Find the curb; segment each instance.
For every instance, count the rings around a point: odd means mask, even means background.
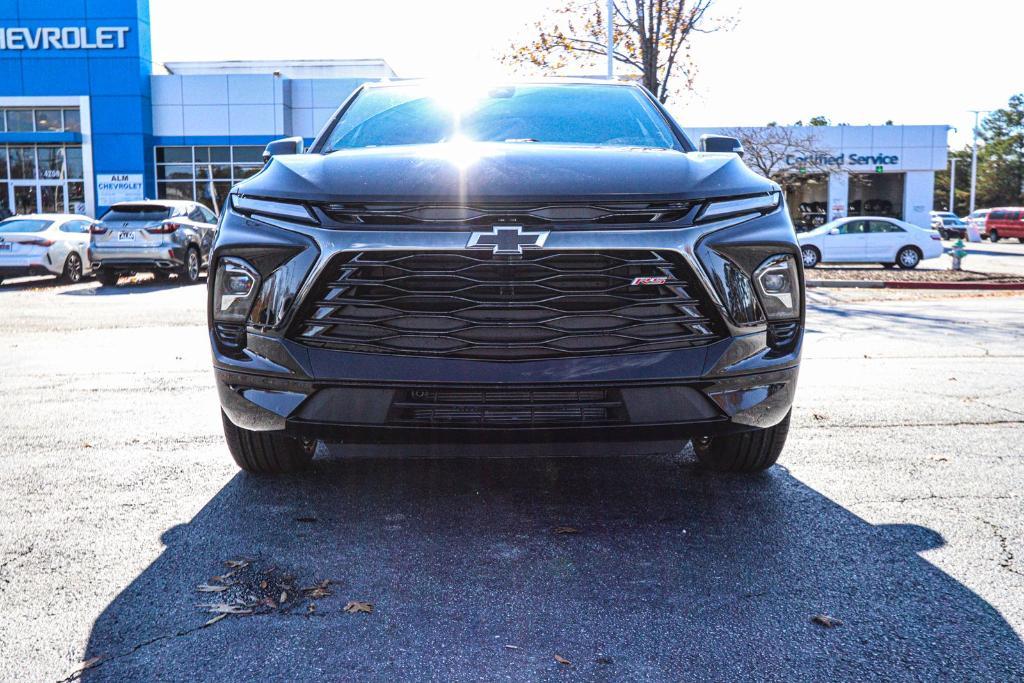
[[[903,281],[851,280],[806,280],[805,285],[810,288],[877,288],[900,289],[947,290],[995,290],[1024,291],[1024,282],[1016,283],[984,282],[925,282]]]

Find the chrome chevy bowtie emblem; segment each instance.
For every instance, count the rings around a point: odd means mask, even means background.
[[[490,249],[494,255],[522,255],[524,249],[537,249],[542,248],[549,234],[549,231],[537,232],[523,232],[522,226],[494,226],[489,233],[479,232],[473,233],[467,245],[467,249]]]

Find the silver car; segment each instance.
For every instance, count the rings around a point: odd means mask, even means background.
[[[191,201],[153,200],[149,201],[118,203],[111,207],[91,230],[90,255],[94,271],[104,285],[116,285],[121,276],[142,272],[151,272],[159,281],[176,274],[180,283],[190,284],[198,281],[201,269],[206,265],[216,230],[217,216],[205,206]]]
[[[94,221],[86,216],[71,214],[33,214],[13,217],[0,221],[0,280],[33,275],[55,275],[64,282],[77,283],[91,271],[88,255],[89,233]]]

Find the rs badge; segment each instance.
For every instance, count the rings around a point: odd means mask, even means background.
[[[650,277],[635,277],[630,284],[633,286],[651,286],[664,285],[668,280],[668,278],[664,276],[652,276]]]

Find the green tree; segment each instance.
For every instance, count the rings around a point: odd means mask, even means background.
[[[670,84],[682,80],[687,89],[691,88],[697,70],[690,53],[690,39],[693,34],[713,32],[731,26],[731,21],[711,18],[709,11],[715,0],[614,0],[614,60],[627,66],[662,103],[666,102],[671,94]],[[564,0],[563,4],[551,10],[549,17],[535,23],[536,37],[521,44],[514,43],[501,61],[516,67],[526,67],[546,73],[559,72],[571,64],[577,68],[596,65],[600,58],[607,57],[606,32],[606,3],[602,0]]]
[[[979,150],[978,187],[979,206],[1024,205],[1024,93],[1011,96],[1007,107],[990,113],[983,121],[980,127],[980,135],[985,144]]]
[[[969,145],[960,150],[951,151],[949,157],[957,159],[956,168],[956,180],[955,199],[953,207],[949,207],[949,191],[950,171],[948,165],[945,170],[936,172],[933,205],[936,209],[944,208],[953,212],[960,216],[966,215],[969,211],[970,181],[970,169],[971,151]]]

